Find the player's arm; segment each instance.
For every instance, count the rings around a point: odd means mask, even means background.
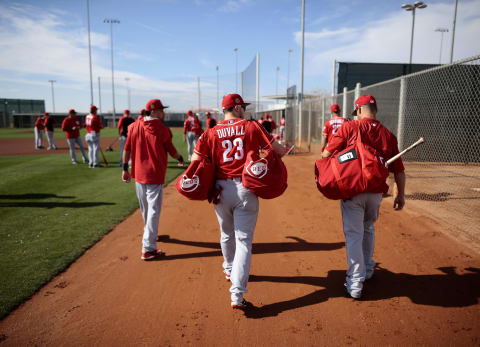
[[[118,133],[120,136],[123,128],[123,122],[124,118],[121,118],[119,121],[117,127]]]
[[[128,170],[128,163],[130,159],[130,151],[125,149],[124,148],[122,160],[123,164],[122,177],[122,181],[129,183],[131,180],[131,176]]]
[[[170,129],[168,127],[169,137],[165,144],[165,148],[166,150],[170,155],[170,156],[179,161],[178,162],[179,166],[183,166],[184,165],[184,161],[183,156],[179,154],[177,150],[173,144],[172,141],[173,136]]]
[[[406,176],[404,171],[400,171],[402,172],[395,172],[394,175],[395,181],[397,185],[398,191],[397,195],[394,200],[394,209],[399,210],[400,210],[404,207],[405,203],[405,192],[406,180]]]
[[[323,134],[322,133],[322,138],[320,148],[325,148],[327,141],[327,135]]]

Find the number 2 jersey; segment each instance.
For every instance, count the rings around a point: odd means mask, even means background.
[[[239,118],[221,121],[213,128],[209,129],[201,135],[198,141],[194,152],[201,156],[210,158],[216,167],[216,179],[223,179],[241,177],[245,163],[248,151],[253,150],[266,149],[270,143],[274,141],[273,137],[265,131],[263,127],[253,121],[249,121]]]
[[[322,134],[327,136],[327,142],[329,142],[331,138],[345,122],[348,122],[348,119],[341,117],[335,117],[337,118],[332,118],[326,122],[323,128]]]

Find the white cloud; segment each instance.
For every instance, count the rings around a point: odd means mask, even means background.
[[[251,0],[229,0],[217,10],[221,12],[228,12],[226,13],[233,12],[237,12],[245,6],[249,4]]]

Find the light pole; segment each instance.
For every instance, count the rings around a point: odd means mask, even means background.
[[[454,13],[453,23],[452,32],[451,46],[450,59],[450,65],[453,61],[454,41],[455,36],[456,20],[457,10],[458,0],[455,0]]]
[[[235,82],[236,80],[236,93],[238,93],[238,48],[234,48],[235,55],[236,59]]]
[[[49,80],[49,81],[51,84],[52,101],[53,111],[54,114],[55,112],[55,107],[54,92],[54,88],[53,84],[57,81],[55,80]]]
[[[442,49],[443,43],[443,37],[444,33],[450,31],[446,28],[438,28],[434,31],[436,32],[440,32],[441,34],[441,42],[440,47],[439,60],[439,64],[441,64]]]
[[[219,109],[219,66],[216,66],[217,78],[217,112]]]
[[[120,22],[119,20],[113,19],[106,19],[105,18],[104,23],[109,23],[110,25],[110,31],[111,51],[111,59],[112,79],[112,91],[113,111],[113,125],[116,126],[116,120],[115,101],[114,80],[114,70],[113,49],[113,30],[112,28],[113,24],[119,24]]]
[[[288,49],[288,56],[287,73],[287,90],[288,92],[289,85],[290,81],[289,83],[290,67],[290,54],[292,53],[293,49]]]
[[[407,11],[412,11],[412,22],[411,39],[410,56],[409,63],[411,66],[412,62],[413,44],[414,34],[415,14],[415,12],[417,8],[422,9],[427,7],[427,5],[421,1],[416,1],[413,5],[409,4],[403,4],[401,7]]]
[[[278,65],[276,68],[276,96],[278,96],[278,76],[280,68]],[[278,98],[277,101],[278,103]]]
[[[129,82],[130,78],[125,78],[127,88],[128,102],[128,110],[131,110],[131,102],[130,93]]]
[[[98,76],[98,83],[99,99],[99,106],[100,114],[102,114],[102,110],[101,95],[101,78],[102,77]]]
[[[91,49],[90,27],[90,23],[89,6],[89,0],[86,1],[87,6],[87,10],[88,30],[88,37],[89,57],[89,61],[90,81],[91,100],[91,104],[92,106],[94,102],[93,99],[93,85],[92,68]]]

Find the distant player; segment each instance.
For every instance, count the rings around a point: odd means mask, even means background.
[[[220,122],[212,129],[207,129],[198,142],[191,160],[198,160],[202,157],[209,157],[216,165],[216,187],[221,191],[219,200],[214,202],[214,206],[221,232],[221,248],[224,259],[223,270],[226,279],[231,281],[231,307],[235,309],[246,309],[252,305],[244,300],[243,294],[247,292],[253,236],[258,214],[259,206],[258,197],[242,185],[242,174],[246,159],[246,153],[250,150],[258,150],[269,145],[265,138],[272,142],[275,151],[280,155],[284,155],[284,148],[273,140],[272,136],[264,131],[253,122],[244,119],[247,104],[239,94],[230,94],[224,97],[222,104],[226,120]]]
[[[323,129],[322,134],[321,149],[322,153],[331,138],[338,130],[344,123],[348,121],[348,119],[342,117],[340,113],[341,112],[340,108],[338,104],[334,104],[330,107],[331,113],[331,119],[325,123]]]
[[[282,141],[284,140],[285,128],[285,116],[283,115],[281,119],[279,125],[280,123],[280,140]]]
[[[90,114],[87,115],[85,119],[85,125],[87,132],[85,139],[87,143],[88,147],[88,151],[89,165],[90,168],[96,168],[101,167],[98,161],[98,155],[100,143],[100,132],[103,127],[101,120],[97,115],[97,107],[93,105],[90,108]]]
[[[47,139],[49,143],[49,148],[48,146],[47,150],[51,150],[52,149],[56,151],[57,147],[54,141],[54,126],[56,123],[54,119],[48,114],[50,113],[45,112],[44,115],[44,125],[46,129]]]
[[[78,164],[76,156],[75,148],[75,144],[77,144],[82,154],[84,164],[88,162],[88,161],[80,135],[81,124],[80,120],[76,115],[75,109],[70,109],[67,117],[63,120],[62,125],[62,129],[66,134],[67,141],[70,149],[70,153],[72,164]]]
[[[179,161],[183,166],[183,157],[179,155],[172,142],[172,133],[168,127],[163,124],[164,114],[164,108],[168,107],[163,105],[159,99],[152,99],[146,105],[146,109],[150,114],[138,120],[129,126],[122,160],[123,164],[122,181],[129,183],[131,178],[135,178],[136,191],[144,223],[141,260],[150,260],[164,256],[164,252],[158,249],[156,244],[159,220],[162,205],[163,187],[167,166],[168,154]],[[128,162],[131,157],[131,176],[128,170]]]
[[[134,122],[135,122],[135,119],[130,116],[130,111],[126,108],[123,115],[119,120],[117,128],[118,128],[118,132],[120,136],[120,159],[119,166],[121,167],[123,166],[123,162],[122,162],[124,146],[126,141],[128,130],[128,126]]]
[[[198,133],[201,128],[200,122],[197,117],[195,117],[193,113],[190,109],[187,113],[187,118],[184,123],[184,142],[187,142],[188,152],[188,160],[190,161],[199,136]]]
[[[44,148],[43,143],[43,135],[45,127],[44,123],[44,119],[43,116],[38,116],[35,122],[34,128],[35,138],[35,149],[42,149]]]
[[[211,117],[211,113],[209,112],[207,112],[206,115],[207,118],[206,123],[206,128],[207,130],[212,128],[217,124],[216,120]]]

